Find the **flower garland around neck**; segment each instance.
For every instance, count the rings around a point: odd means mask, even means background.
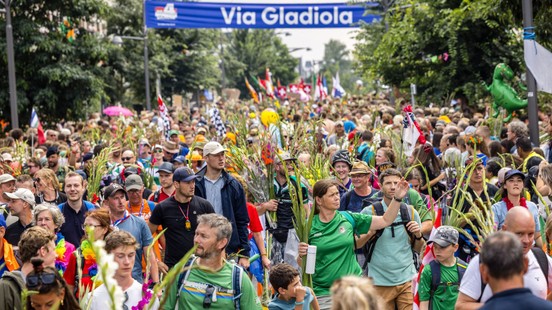
[[[509,197],[504,197],[503,200],[506,204],[508,212],[511,208],[515,207],[512,202],[507,198]],[[521,206],[525,208],[527,208],[527,203],[526,198],[522,197],[520,197],[519,206]]]
[[[86,266],[88,262],[91,262],[90,267],[88,267],[87,273],[91,278],[91,279],[95,284],[96,282],[96,276],[98,271],[98,267],[96,263],[96,256],[93,250],[92,246],[88,240],[84,240],[81,244],[80,248],[82,253],[82,255],[85,261],[82,267],[83,269],[85,264]]]
[[[62,274],[66,270],[68,262],[67,263],[65,255],[66,251],[66,244],[65,239],[62,234],[58,232],[56,235],[57,236],[56,243],[55,251],[57,256],[56,258],[55,265],[56,269]]]
[[[149,288],[152,282],[151,278],[149,281],[145,281],[142,285],[142,293],[143,297],[136,306],[132,306],[131,310],[141,310],[146,309],[146,308],[153,296],[152,292]]]

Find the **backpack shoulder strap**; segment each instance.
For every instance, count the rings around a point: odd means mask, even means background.
[[[243,269],[236,264],[233,265],[232,274],[232,288],[234,295],[233,300],[235,309],[240,310],[241,306],[240,302],[242,293],[241,290],[242,285]]]
[[[186,269],[185,271],[180,273],[177,284],[178,291],[177,292],[177,300],[178,300],[184,281],[186,281],[190,273],[191,268],[187,268],[187,267],[191,267],[197,258],[198,257],[192,256],[186,263],[184,267]]]
[[[377,230],[375,234],[372,238],[372,239],[367,242],[363,249],[364,255],[366,259],[364,264],[363,269],[366,269],[367,266],[370,261],[378,239],[380,238],[383,233],[384,229],[379,229],[381,230]],[[372,206],[373,210],[371,214],[381,216],[384,214],[382,202],[378,201],[379,202],[375,202]]]
[[[84,203],[87,209],[87,211],[95,210],[96,209],[95,205],[88,201],[84,201]]]
[[[343,215],[352,226],[353,230],[354,249],[356,250],[357,246],[356,240],[355,235],[356,237],[356,223],[354,219],[348,211],[339,211],[340,214]]]
[[[457,263],[458,279],[458,283],[461,283],[461,281],[465,273],[468,264],[462,260],[458,258],[457,259]]]
[[[339,211],[340,214],[343,215],[352,226],[353,228],[353,232],[356,232],[356,223],[354,219],[348,211]]]
[[[435,260],[434,260],[430,262],[431,274],[431,279],[430,294],[429,305],[430,303],[429,309],[433,309],[433,304],[432,300],[435,293],[438,287],[441,282],[441,272],[440,263]]]
[[[401,221],[405,224],[411,221],[412,219],[410,215],[410,208],[406,203],[402,202],[401,201],[400,207],[400,211]]]
[[[548,274],[549,266],[547,256],[546,254],[541,248],[537,247],[533,247],[531,250],[536,258],[538,263],[545,278],[548,285]]]
[[[153,198],[153,202],[158,203],[160,194],[160,190],[158,190],[154,192]]]
[[[345,210],[349,210],[348,209],[350,203],[352,192],[352,190],[350,190],[345,193]]]

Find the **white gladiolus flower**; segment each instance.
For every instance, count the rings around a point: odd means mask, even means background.
[[[98,273],[97,275],[109,293],[110,299],[106,301],[106,305],[112,310],[122,310],[122,306],[124,301],[124,293],[123,291],[114,278],[118,265],[114,260],[114,255],[106,252],[104,248],[105,244],[104,240],[98,240],[93,243],[93,249],[96,254],[96,261],[98,268]]]

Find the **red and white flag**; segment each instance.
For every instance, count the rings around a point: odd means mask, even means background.
[[[39,145],[45,144],[46,140],[45,133],[42,126],[41,121],[40,123],[37,113],[33,106],[32,111],[32,113],[30,123],[30,127],[32,128],[36,128],[37,130],[38,141]]]
[[[433,252],[433,244],[426,245],[426,247],[420,268],[418,273],[413,280],[412,285],[412,290],[414,298],[413,299],[413,310],[420,310],[420,301],[418,291],[418,287],[420,280],[422,272],[425,266],[429,265],[431,261],[435,259]],[[438,227],[442,226],[442,208],[438,208],[436,215],[435,221],[430,235],[430,240],[434,235]]]
[[[321,79],[320,75],[318,75],[316,84],[315,93],[314,98],[315,96],[315,100],[324,100],[327,96],[327,94]]]
[[[408,105],[402,110],[405,114],[403,123],[404,127],[403,132],[403,151],[406,156],[411,156],[416,146],[416,143],[419,141],[421,145],[424,145],[426,142],[424,135],[415,119],[414,114],[410,105]]]
[[[158,126],[159,130],[163,132],[166,140],[169,140],[170,123],[170,119],[167,108],[162,99],[160,95],[158,97],[159,115]]]

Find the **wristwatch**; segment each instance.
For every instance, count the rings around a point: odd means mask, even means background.
[[[393,199],[394,200],[400,203],[402,202],[402,199],[400,199],[394,196]]]

